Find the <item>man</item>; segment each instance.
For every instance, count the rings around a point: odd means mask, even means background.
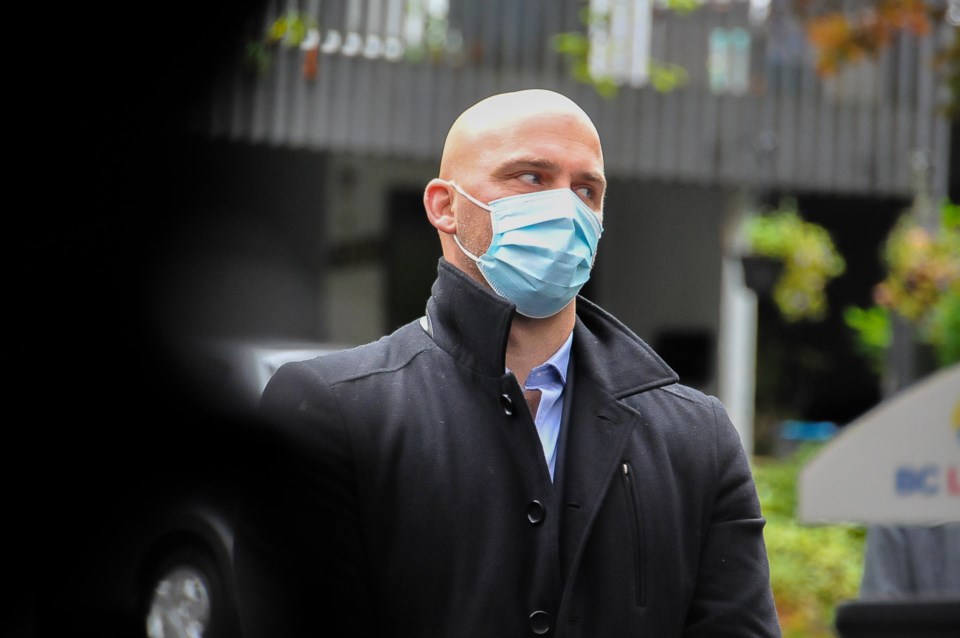
[[[263,393],[264,414],[277,428],[280,456],[262,502],[250,508],[250,523],[238,540],[239,595],[246,636],[341,635],[503,638],[536,635],[594,638],[700,636],[780,636],[770,585],[760,508],[745,452],[720,402],[679,384],[676,375],[646,344],[606,312],[576,294],[588,278],[602,229],[605,182],[601,143],[591,119],[567,97],[545,90],[526,90],[489,97],[464,112],[451,127],[442,154],[439,176],[425,186],[424,204],[428,220],[437,229],[443,254],[424,317],[371,344],[279,369]]]
[[[863,572],[859,597],[867,599],[918,599],[940,596],[960,597],[960,522],[944,522],[932,524],[870,525],[867,530]]]

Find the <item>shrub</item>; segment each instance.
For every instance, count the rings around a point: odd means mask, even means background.
[[[798,471],[824,444],[806,444],[786,458],[757,458],[754,462],[754,473],[762,508],[767,521],[765,536],[771,570],[771,580],[784,638],[824,638],[836,636],[834,625],[835,609],[840,602],[857,597],[862,574],[866,527],[853,525],[803,526],[796,517]]]

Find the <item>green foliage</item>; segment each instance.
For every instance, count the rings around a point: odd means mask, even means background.
[[[681,15],[686,15],[701,7],[703,3],[702,0],[667,0],[666,4],[667,8]]]
[[[431,11],[427,11],[424,16],[425,23],[423,38],[418,42],[405,42],[404,59],[408,62],[416,64],[426,61],[437,62],[441,60],[446,53],[450,53],[451,45],[448,41],[449,29],[448,21],[446,16],[437,14]]]
[[[298,11],[289,11],[282,14],[267,26],[261,39],[247,42],[245,50],[246,62],[248,66],[258,73],[263,73],[268,69],[271,58],[271,50],[278,46],[289,48],[299,47],[306,39],[310,30],[319,30],[319,23],[314,17],[306,13]]]
[[[268,45],[279,44],[290,48],[298,46],[305,40],[309,29],[317,27],[317,21],[311,16],[302,12],[290,11],[280,16],[267,28],[265,40]]]
[[[262,41],[250,41],[246,43],[245,52],[245,64],[251,69],[258,74],[263,74],[268,70],[271,57],[270,52]]]
[[[651,59],[649,66],[649,70],[650,82],[654,89],[660,92],[667,93],[681,87],[687,83],[688,79],[688,75],[685,68],[678,65],[661,63]]]
[[[744,230],[749,251],[753,254],[775,258],[784,262],[784,269],[773,290],[773,298],[783,317],[790,322],[803,320],[818,321],[825,317],[828,306],[825,291],[827,283],[844,272],[846,266],[844,260],[835,247],[827,230],[819,225],[803,220],[797,210],[796,200],[785,198],[777,210],[748,218],[745,223]]]
[[[960,204],[955,204],[946,199],[942,204],[941,216],[942,224],[946,229],[955,231],[960,230]]]
[[[891,342],[892,336],[891,322],[888,311],[884,307],[876,306],[862,308],[855,306],[844,307],[843,316],[844,322],[854,333],[856,337],[854,345],[856,351],[866,359],[872,371],[878,375],[882,374],[885,364],[885,354]]]
[[[882,258],[888,274],[874,289],[874,305],[866,309],[850,307],[845,310],[844,319],[854,335],[857,348],[876,367],[890,344],[890,313],[895,312],[916,328],[919,342],[931,346],[941,368],[960,361],[960,206],[946,200],[942,203],[939,223],[936,229],[925,228],[910,211],[901,217],[884,243]]]
[[[960,293],[954,289],[951,294],[945,295],[934,307],[926,325],[925,338],[933,346],[938,365],[944,368],[960,361]]]
[[[885,243],[883,257],[889,275],[879,284],[875,294],[879,303],[896,311],[911,322],[921,324],[943,296],[960,286],[960,228],[948,226],[941,220],[938,228],[932,230],[923,226],[909,211],[898,222]],[[948,218],[948,214],[943,213],[942,219]]]
[[[594,77],[590,72],[588,63],[590,47],[589,39],[583,34],[578,32],[567,32],[554,35],[552,41],[554,49],[568,60],[571,75],[577,82],[593,85],[598,94],[606,98],[611,98],[616,96],[618,92],[618,86],[612,78],[606,77]]]
[[[865,542],[865,528],[861,526],[833,525],[812,527],[799,525],[796,518],[797,494],[796,486],[800,470],[824,444],[807,444],[784,459],[765,458],[755,460],[753,470],[763,513],[766,518],[765,537],[770,564],[772,586],[784,638],[825,638],[835,636],[833,625],[837,605],[841,602],[858,596],[863,567],[863,554]]]
[[[598,94],[606,98],[613,98],[619,93],[619,83],[612,77],[595,76],[591,72],[589,66],[591,44],[588,35],[583,32],[565,32],[553,35],[551,40],[554,50],[567,59],[572,77],[579,82],[592,85]],[[688,81],[688,73],[684,67],[651,59],[648,64],[649,83],[656,91],[666,93],[684,86]],[[588,29],[592,26],[605,26],[609,20],[609,14],[589,11],[589,7],[584,7],[579,13],[580,22]],[[668,0],[665,7],[681,15],[686,15],[701,7],[701,0]]]

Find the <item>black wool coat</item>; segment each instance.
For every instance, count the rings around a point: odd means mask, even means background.
[[[516,378],[504,368],[507,338],[515,307],[441,259],[425,316],[376,342],[312,360],[284,365],[269,382],[261,401],[268,431],[236,540],[237,583],[245,638],[303,636],[510,637],[542,635],[589,638],[640,637],[767,637],[780,635],[770,584],[759,502],[745,451],[720,401],[679,383],[676,374],[637,336],[599,307],[579,297],[556,479],[551,481],[538,435]]]

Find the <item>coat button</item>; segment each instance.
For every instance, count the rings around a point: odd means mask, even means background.
[[[508,394],[505,393],[501,395],[500,400],[501,407],[503,408],[505,414],[509,416],[513,414],[514,410],[513,402]]]
[[[527,517],[530,523],[534,525],[540,524],[543,520],[545,516],[545,508],[539,501],[535,500],[528,504],[527,513]]]
[[[551,620],[550,616],[547,612],[540,610],[532,612],[529,618],[531,631],[536,635],[543,635],[548,633],[551,628]]]

